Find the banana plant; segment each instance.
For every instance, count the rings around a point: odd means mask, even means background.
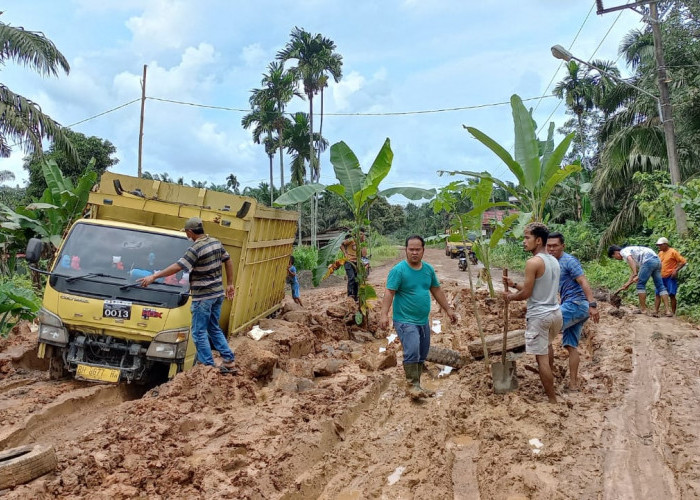
[[[393,153],[390,146],[390,140],[387,138],[367,173],[363,172],[358,159],[348,145],[342,141],[332,145],[330,152],[330,159],[338,183],[327,186],[319,183],[298,186],[288,191],[275,200],[274,205],[282,207],[308,201],[314,194],[327,193],[340,197],[353,212],[353,225],[351,232],[356,242],[360,242],[359,229],[370,223],[366,216],[369,206],[380,197],[388,197],[399,194],[411,200],[429,199],[435,196],[435,189],[426,189],[410,187],[396,187],[380,191],[380,184],[390,172],[393,160]],[[377,299],[376,291],[367,282],[364,266],[358,264],[358,309],[355,319],[357,324],[366,324],[371,302]],[[313,271],[313,285],[318,286],[329,266],[333,264],[345,235],[341,234],[319,251],[318,267]],[[361,255],[362,243],[358,247],[358,256]]]
[[[473,248],[479,260],[483,264],[487,283],[491,297],[495,296],[490,268],[490,253],[498,244],[504,235],[520,217],[520,213],[511,213],[503,217],[502,221],[491,223],[495,227],[490,237],[485,239],[482,235],[482,223],[485,212],[493,208],[499,208],[510,209],[515,208],[510,202],[490,202],[494,183],[488,178],[482,178],[476,185],[455,181],[442,188],[433,202],[433,208],[435,212],[444,210],[450,214],[452,223],[452,232],[461,236],[462,242],[466,245],[467,234],[477,234],[473,244]],[[473,209],[465,213],[458,213],[455,209],[465,199],[471,199]]]
[[[59,245],[65,230],[74,219],[80,217],[87,203],[89,193],[97,179],[97,175],[93,168],[95,161],[93,157],[85,172],[74,187],[70,179],[64,177],[56,162],[52,159],[42,164],[42,172],[48,186],[40,199],[31,203],[25,207],[18,207],[14,210],[4,204],[0,204],[0,216],[4,219],[0,224],[0,230],[7,240],[20,244],[28,232],[30,237],[38,236],[44,241],[51,244],[55,249]]]
[[[518,181],[518,186],[514,188],[505,182],[494,177],[489,172],[455,171],[439,171],[440,174],[463,175],[488,180],[498,185],[518,200],[518,204],[523,214],[527,215],[522,222],[543,221],[546,203],[554,188],[570,175],[581,170],[581,166],[577,163],[560,166],[576,133],[570,133],[555,147],[553,138],[554,132],[554,122],[550,123],[546,141],[539,141],[536,134],[536,124],[532,117],[532,110],[528,111],[518,95],[513,95],[510,99],[514,124],[515,147],[514,145],[515,158],[503,147],[494,140],[476,128],[462,125],[468,132],[498,156],[506,165]]]

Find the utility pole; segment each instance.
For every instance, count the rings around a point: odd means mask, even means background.
[[[660,95],[659,99],[660,115],[664,131],[668,164],[672,184],[677,187],[681,185],[681,179],[679,167],[672,109],[667,81],[665,59],[663,51],[663,45],[657,6],[658,0],[643,0],[605,9],[603,5],[603,0],[596,0],[598,15],[629,8],[643,15],[644,13],[636,8],[649,3],[649,21],[652,31],[654,43],[654,49],[657,68],[657,78]],[[677,194],[674,206],[674,212],[677,232],[681,235],[686,235],[688,230],[686,214],[680,203],[679,197]]]
[[[655,55],[657,66],[657,76],[660,95],[661,118],[663,125],[666,144],[669,169],[673,186],[680,186],[681,178],[678,163],[677,151],[673,117],[667,80],[666,68],[662,42],[662,38],[658,15],[657,4],[653,2],[649,4],[650,12],[650,22],[653,34]],[[686,215],[678,199],[674,206],[677,230],[682,235],[687,234],[687,224]]]
[[[144,117],[145,108],[146,92],[146,87],[147,65],[143,65],[143,75],[141,84],[142,90],[141,104],[140,119],[139,140],[138,151],[138,164],[137,177],[142,178],[142,159],[143,139]]]

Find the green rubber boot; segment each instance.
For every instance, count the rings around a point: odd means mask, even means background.
[[[422,363],[408,363],[403,365],[407,382],[406,394],[413,399],[418,399],[426,396],[420,386],[420,377],[422,370]]]
[[[425,397],[432,397],[435,395],[435,391],[429,389],[424,387],[420,386],[420,374],[421,374],[428,371],[425,368],[424,363],[419,363],[420,367],[419,376],[418,382],[419,380],[419,386],[423,393],[424,393]]]

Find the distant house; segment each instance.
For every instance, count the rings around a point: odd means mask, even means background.
[[[514,209],[491,209],[484,212],[482,216],[482,235],[488,237],[493,233],[495,223],[501,222],[503,218],[511,214],[518,214],[520,210]]]
[[[350,230],[341,228],[317,233],[317,247],[320,248],[327,245],[331,241],[336,238],[340,234],[347,234]],[[306,236],[302,238],[302,245],[311,245],[311,240],[310,236]]]

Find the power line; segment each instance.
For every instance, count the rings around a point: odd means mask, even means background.
[[[596,48],[593,52],[588,59],[592,59],[600,48],[605,40],[608,36],[622,15],[622,10],[615,19],[601,40]],[[556,107],[554,109],[537,132],[538,135],[548,123],[551,118],[560,106],[562,101],[560,100]],[[557,72],[558,72],[562,65],[560,62]],[[570,50],[573,45],[573,41],[569,48]]]
[[[585,18],[571,43],[568,48],[570,51],[573,46],[581,32],[592,12],[596,4],[594,2]],[[563,63],[560,62],[550,81],[546,87],[543,93],[542,98],[546,96],[548,90],[551,85],[556,77]],[[541,99],[535,108],[534,107],[533,114],[535,110],[536,111],[541,101]]]
[[[466,106],[420,110],[373,113],[329,113],[325,112],[323,116],[399,116],[441,113],[494,107],[511,104],[509,100],[500,102],[489,103]],[[251,111],[250,109],[244,109],[228,107],[209,105],[183,101],[154,97],[147,97],[147,99],[169,103],[209,109],[221,110],[226,111],[243,112],[247,113]],[[523,102],[540,99],[543,97],[531,97],[523,99]],[[554,97],[552,96],[543,96],[546,97]]]
[[[66,126],[68,128],[72,127],[76,125],[81,124],[107,114],[118,110],[141,100],[138,98],[133,100],[113,108],[108,110],[92,116]]]

